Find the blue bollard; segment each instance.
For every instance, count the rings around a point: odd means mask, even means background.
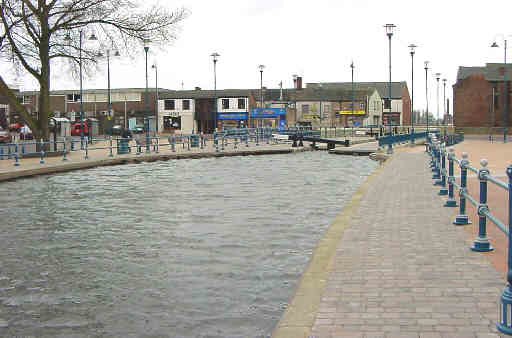
[[[226,137],[222,136],[221,143],[221,151],[223,151],[226,149],[224,148],[225,142],[225,138]]]
[[[467,165],[469,165],[469,161],[467,160],[468,154],[464,152],[462,155],[462,159],[460,164],[461,176],[461,181],[459,195],[460,200],[459,201],[459,215],[457,215],[455,220],[452,224],[459,225],[466,225],[471,224],[466,213],[466,200],[465,195],[467,192],[466,185],[467,187]]]
[[[199,137],[201,138],[200,140],[201,144],[200,142],[200,148],[201,150],[204,149],[204,136],[202,135]]]
[[[88,146],[89,142],[85,142],[85,160],[88,160],[89,159],[88,152]]]
[[[471,250],[481,252],[485,252],[492,251],[493,249],[490,244],[486,234],[486,217],[485,212],[488,211],[487,200],[487,176],[490,172],[487,166],[488,163],[486,159],[482,159],[480,162],[483,167],[478,171],[478,175],[480,182],[480,196],[479,205],[477,211],[479,218],[479,232],[477,237],[474,241],[474,243]]]
[[[66,140],[64,140],[63,143],[63,157],[62,161],[67,161],[67,153]]]
[[[112,136],[110,136],[110,140],[108,141],[110,141],[109,152],[109,157],[113,157],[113,143]],[[117,146],[119,147],[118,143]]]
[[[176,152],[176,140],[174,136],[172,138],[171,149],[172,147],[172,152]]]
[[[159,152],[159,139],[160,138],[156,137],[155,152],[156,153],[158,154]]]
[[[40,148],[41,146],[40,155],[40,164],[44,164],[45,163],[44,158],[44,145],[42,137],[40,140]]]
[[[18,148],[18,144],[17,143],[15,147],[16,151],[15,156],[15,161],[14,166],[18,166],[20,165],[19,160]]]
[[[238,140],[236,136],[234,139],[234,149],[237,149],[237,146]]]
[[[441,158],[441,144],[438,140],[437,142],[435,155],[435,161],[434,174],[431,179],[435,179],[439,180],[441,178],[440,174]]]
[[[500,317],[499,322],[497,325],[497,329],[501,332],[512,336],[512,318],[511,314],[512,310],[512,165],[509,165],[506,170],[506,173],[508,177],[508,199],[509,197],[508,206],[509,209],[508,214],[508,255],[507,278],[507,284],[501,297],[500,312]]]
[[[454,186],[453,184],[455,180],[454,175],[454,152],[453,148],[449,148],[448,160],[449,164],[448,181],[448,199],[444,205],[446,207],[456,207],[457,205],[456,201],[454,198]]]
[[[442,187],[441,188],[438,194],[442,196],[444,196],[448,194],[448,192],[446,188],[446,159],[445,161],[446,155],[446,150],[444,142],[441,146],[440,154],[441,158],[441,167],[440,172],[441,178],[439,181],[435,182],[435,185],[439,185]]]
[[[258,130],[256,130],[256,146],[259,146],[259,137]]]
[[[70,151],[74,151],[74,143],[73,138],[71,138]]]
[[[247,131],[247,135],[245,137],[246,143],[246,147],[249,147],[249,134]]]
[[[7,158],[10,159],[12,158],[11,151],[11,146],[9,145],[7,146],[8,148]]]

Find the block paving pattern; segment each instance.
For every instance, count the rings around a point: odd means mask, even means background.
[[[327,284],[316,315],[310,338],[339,337],[403,337],[412,338],[501,337],[496,328],[499,299],[505,285],[505,279],[492,266],[484,254],[470,251],[472,240],[462,227],[452,225],[454,209],[442,207],[444,200],[437,195],[440,187],[434,187],[426,153],[419,150],[412,152],[397,152],[374,181],[363,199],[350,227],[346,230],[331,263]]]

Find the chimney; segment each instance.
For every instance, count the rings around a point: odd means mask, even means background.
[[[302,90],[302,77],[297,77],[297,79],[296,84],[297,82],[296,89],[298,90]]]
[[[199,87],[195,87],[196,92],[197,91],[200,91],[202,89]]]

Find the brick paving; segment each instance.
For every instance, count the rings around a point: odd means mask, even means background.
[[[456,212],[455,208],[443,208],[441,199],[437,194],[439,188],[432,185],[431,172],[427,165],[427,156],[419,146],[411,150],[396,152],[391,161],[384,166],[369,188],[337,247],[336,252],[331,262],[325,288],[315,315],[310,337],[447,337],[499,337],[495,327],[498,316],[499,297],[505,285],[503,277],[489,262],[485,254],[469,251],[472,241],[463,227],[452,226],[451,222]]]

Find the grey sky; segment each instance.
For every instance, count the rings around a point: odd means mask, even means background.
[[[496,34],[512,34],[512,27],[505,13],[512,13],[512,1],[502,0],[486,2],[471,0],[433,1],[405,0],[384,1],[376,0],[317,0],[313,1],[283,0],[179,0],[159,2],[172,8],[184,6],[191,10],[191,16],[181,25],[181,30],[175,43],[162,50],[150,49],[150,66],[157,59],[159,88],[180,89],[183,83],[186,90],[198,86],[204,89],[213,89],[213,67],[210,54],[215,51],[221,55],[217,67],[217,88],[259,88],[260,76],[257,66],[264,63],[263,84],[270,88],[277,88],[280,81],[287,87],[293,87],[292,74],[302,75],[305,82],[351,81],[350,64],[354,59],[355,69],[355,81],[388,81],[388,42],[383,25],[390,22],[397,26],[392,41],[392,81],[407,81],[411,91],[411,58],[407,46],[411,43],[418,45],[415,57],[415,108],[425,109],[425,73],[422,63],[428,59],[431,63],[429,74],[429,109],[436,113],[436,83],[432,73],[439,72],[447,79],[446,94],[450,100],[458,66],[478,66],[490,62],[503,62],[503,41],[498,39],[501,48],[489,48]],[[111,87],[145,87],[144,59],[142,53],[139,60],[111,59]],[[52,89],[77,89],[79,82],[63,76],[53,67]],[[93,77],[84,81],[84,88],[107,88],[106,66]],[[23,90],[38,89],[27,77],[21,84]],[[155,87],[154,69],[149,68],[149,85]],[[440,104],[442,108],[443,87],[440,82]],[[7,73],[8,65],[1,64],[2,74]],[[9,74],[7,78],[11,83],[16,80]]]

